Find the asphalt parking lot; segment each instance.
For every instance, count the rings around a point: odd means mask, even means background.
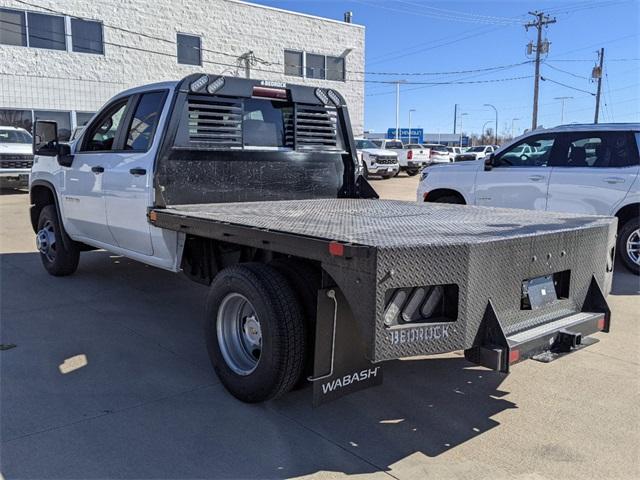
[[[116,479],[271,478],[308,476],[322,479],[360,476],[403,479],[432,478],[604,479],[640,477],[640,286],[637,278],[618,267],[609,301],[613,311],[612,333],[597,335],[601,342],[549,364],[530,361],[516,365],[509,377],[474,366],[457,354],[392,362],[385,365],[385,383],[313,410],[309,388],[293,392],[281,399],[261,405],[244,405],[227,394],[210,368],[202,334],[202,305],[206,289],[179,276],[100,251],[84,253],[77,274],[64,278],[49,277],[41,266],[28,220],[28,197],[24,191],[4,190],[0,196],[1,344],[15,347],[0,351],[0,470],[5,478]],[[414,200],[417,178],[400,177],[372,183],[383,197]],[[86,365],[63,375],[58,367],[68,358],[84,355]]]

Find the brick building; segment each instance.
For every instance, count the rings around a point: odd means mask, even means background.
[[[364,27],[350,23],[267,7],[236,0],[181,1],[155,0],[104,0],[100,2],[34,0],[24,3],[11,0],[0,0],[0,123],[30,128],[34,118],[56,120],[64,137],[75,127],[83,125],[104,102],[121,90],[146,83],[177,79],[194,72],[232,75],[330,87],[342,93],[347,99],[355,134],[363,133],[364,111],[364,86],[361,81],[364,68]]]

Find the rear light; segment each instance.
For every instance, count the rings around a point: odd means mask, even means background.
[[[413,158],[413,151],[411,150],[409,150],[407,155],[407,159],[410,160]]]
[[[283,89],[267,87],[258,86],[254,86],[252,94],[256,97],[271,98],[286,100],[287,98],[287,90]]]
[[[515,363],[520,360],[520,351],[516,349],[509,351],[509,359],[508,357],[509,364],[511,364]]]
[[[597,326],[598,330],[604,330],[605,328],[605,318],[603,317],[597,321]]]
[[[334,241],[333,241],[329,243],[328,250],[329,248],[329,253],[333,256],[344,256],[344,245]]]
[[[431,158],[434,156],[435,152],[434,150],[430,150],[429,155],[430,159]]]

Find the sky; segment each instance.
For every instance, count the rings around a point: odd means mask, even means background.
[[[453,129],[454,104],[458,104],[458,123],[465,133],[478,132],[495,125],[495,112],[487,104],[492,104],[498,109],[499,133],[520,133],[531,126],[534,72],[533,56],[527,55],[526,44],[535,39],[535,28],[525,31],[524,24],[533,19],[527,12],[536,10],[548,13],[558,21],[548,26],[543,33],[550,42],[550,50],[541,67],[541,76],[547,79],[540,84],[538,125],[549,127],[561,124],[563,97],[573,97],[564,100],[564,123],[592,123],[594,118],[596,85],[590,78],[601,47],[605,49],[600,122],[640,122],[640,0],[471,1],[369,0],[336,1],[326,0],[251,0],[255,3],[341,20],[345,11],[353,11],[353,22],[367,27],[365,44],[367,80],[390,81],[406,79],[408,83],[401,86],[400,113],[401,127],[408,127],[409,110],[413,108],[412,126],[431,132],[451,133]],[[365,83],[365,130],[380,132],[395,126],[395,84]],[[379,75],[372,72],[397,73],[436,73],[486,69],[505,67],[478,72],[437,75]],[[452,82],[489,81],[485,83],[434,85],[414,84],[410,82]]]

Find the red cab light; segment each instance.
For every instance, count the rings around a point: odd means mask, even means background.
[[[258,86],[254,86],[253,89],[252,94],[256,97],[271,98],[283,100],[287,100],[287,90],[285,89],[266,87]]]

